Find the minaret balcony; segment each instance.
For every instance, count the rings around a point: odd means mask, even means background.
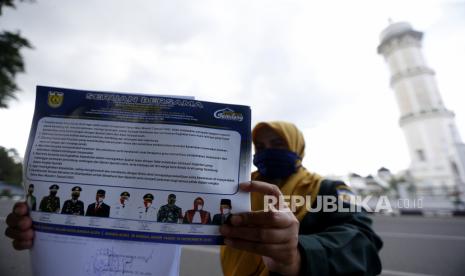
[[[434,76],[435,75],[435,71],[427,67],[423,66],[420,66],[416,67],[408,68],[391,76],[390,85],[392,88],[394,84],[402,79],[411,77],[423,74],[426,74]]]
[[[455,117],[455,113],[451,111],[446,109],[439,109],[433,108],[435,109],[426,110],[422,110],[418,112],[413,113],[408,113],[400,117],[399,122],[399,124],[401,127],[413,122],[426,119],[433,118],[441,117],[444,118],[451,118]]]

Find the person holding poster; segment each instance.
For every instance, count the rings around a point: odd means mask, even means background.
[[[349,192],[350,188],[340,181],[327,180],[306,170],[301,163],[304,156],[305,142],[302,134],[294,124],[283,122],[258,123],[252,133],[255,150],[254,163],[258,170],[252,174],[253,181],[241,184],[241,189],[252,193],[252,212],[231,215],[231,225],[222,225],[220,231],[225,237],[225,244],[220,251],[224,275],[267,275],[272,272],[284,275],[376,275],[381,273],[381,264],[378,252],[382,246],[382,241],[371,228],[371,220],[362,212],[327,212],[323,211],[309,212],[305,204],[292,210],[285,206],[277,212],[264,212],[264,195],[271,196],[279,201],[283,201],[283,195],[302,196],[311,195],[312,205],[317,196],[332,196],[337,198],[340,191]]]
[[[364,213],[341,213],[337,212],[327,213],[322,212],[310,213],[304,208],[299,208],[294,212],[263,212],[264,202],[264,194],[279,197],[286,195],[323,195],[337,195],[339,190],[350,191],[350,188],[341,182],[326,180],[316,174],[308,172],[301,164],[305,146],[303,135],[293,124],[282,122],[259,123],[253,130],[253,140],[256,152],[254,160],[258,170],[252,174],[253,182],[241,183],[240,188],[245,191],[252,192],[252,207],[255,211],[231,215],[230,224],[221,226],[220,231],[225,237],[225,246],[221,248],[221,258],[224,275],[268,275],[271,271],[286,275],[375,275],[382,272],[378,252],[382,246],[382,241],[370,227],[371,221]],[[32,247],[33,231],[31,227],[32,222],[27,213],[27,207],[23,202],[15,205],[14,212],[8,216],[7,222],[9,226],[6,235],[14,239],[13,246],[17,249],[27,249]],[[200,200],[197,204],[197,208],[202,204]]]
[[[35,111],[25,161],[25,186],[34,183],[38,194],[45,194],[50,182],[67,188],[82,184],[97,190],[96,203],[89,205],[88,213],[95,216],[104,205],[109,211],[99,217],[70,216],[53,213],[59,211],[61,205],[55,204],[58,185],[50,185],[50,195],[45,202],[49,207],[39,209],[50,212],[46,214],[29,210],[24,203],[15,204],[13,213],[8,216],[6,235],[14,240],[12,245],[17,249],[31,248],[33,268],[37,275],[119,275],[131,272],[136,275],[176,275],[180,253],[179,247],[171,244],[225,244],[221,251],[223,271],[226,275],[265,275],[271,272],[288,275],[309,274],[323,275],[354,274],[374,275],[381,272],[381,265],[377,254],[383,243],[370,227],[371,221],[361,212],[310,212],[305,205],[291,210],[279,205],[265,211],[265,198],[282,201],[283,196],[311,196],[310,206],[318,195],[336,196],[350,193],[350,188],[343,183],[323,179],[302,167],[305,145],[302,133],[292,124],[281,122],[260,123],[250,132],[251,110],[245,106],[197,101],[193,99],[131,94],[98,92],[38,86]],[[105,192],[104,187],[109,195],[117,195],[123,189],[133,193],[143,190],[166,194],[175,193],[182,206],[191,203],[193,193],[198,195],[194,202],[194,209],[186,212],[183,224],[168,225],[151,221],[132,219],[125,220],[108,218],[110,207],[103,203]],[[210,215],[203,207],[218,202],[227,196],[233,203],[235,212],[230,219],[230,224],[212,225]],[[255,146],[254,163],[258,169],[250,180],[250,136]],[[40,168],[50,162],[50,173],[44,173]],[[83,201],[91,201],[92,194],[84,194]],[[61,252],[58,256],[51,257],[44,252]],[[64,157],[70,151],[72,158]]]

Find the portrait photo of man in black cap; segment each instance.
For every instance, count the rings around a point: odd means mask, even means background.
[[[153,206],[153,202],[154,198],[153,194],[149,193],[143,196],[143,205],[138,207],[137,210],[137,218],[141,220],[145,220],[156,221],[156,210]]]
[[[34,190],[34,184],[30,184],[28,188],[27,194],[26,196],[26,200],[27,204],[29,207],[31,211],[36,211],[37,204],[36,203],[36,198],[33,194]]]
[[[229,199],[221,199],[220,204],[220,212],[219,214],[215,214],[212,221],[212,224],[219,225],[221,225],[227,222],[231,215],[231,208],[232,210],[231,200]]]
[[[167,204],[161,206],[159,212],[158,210],[157,218],[157,222],[170,223],[182,223],[183,216],[182,213],[182,209],[176,205],[175,206],[176,200],[176,195],[174,194],[170,194],[169,196],[168,194]]]
[[[60,199],[57,195],[58,190],[59,186],[55,184],[54,184],[49,187],[49,195],[42,198],[42,199],[39,206],[39,211],[52,213],[59,212],[60,208]]]
[[[78,186],[76,186],[71,189],[72,193],[71,194],[71,199],[65,201],[61,212],[62,214],[79,215],[84,215],[84,203],[80,200],[79,199],[82,188]]]
[[[104,203],[105,195],[106,194],[105,190],[99,190],[97,191],[96,196],[96,202],[89,205],[87,209],[85,214],[86,216],[103,217],[109,217],[110,211],[110,206]]]
[[[126,191],[123,191],[120,195],[120,197],[117,203],[111,207],[110,212],[110,217],[115,218],[130,218],[130,210],[132,209],[129,202],[130,202],[130,193]]]

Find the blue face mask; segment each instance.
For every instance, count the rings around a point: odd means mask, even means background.
[[[286,178],[297,171],[298,167],[297,160],[300,160],[299,156],[295,153],[291,151],[283,149],[266,149],[262,150],[254,155],[253,163],[257,167],[259,172],[261,175],[271,179],[282,179]]]

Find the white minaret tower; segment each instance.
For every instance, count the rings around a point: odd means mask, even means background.
[[[421,44],[423,33],[414,30],[409,23],[403,22],[390,24],[380,35],[380,44],[377,49],[379,54],[383,55],[389,67],[391,74],[390,86],[395,92],[396,97],[400,112],[399,124],[405,135],[411,160],[409,171],[415,182],[418,191],[427,194],[442,194],[457,191],[465,191],[465,146],[461,139],[454,120],[454,113],[446,108],[443,102],[435,80],[435,72],[426,65],[421,49]]]

